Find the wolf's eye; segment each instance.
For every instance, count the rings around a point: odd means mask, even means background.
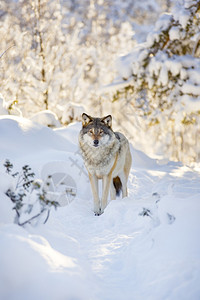
[[[100,133],[100,135],[103,135],[104,132],[101,128]]]
[[[89,131],[89,134],[93,134],[93,130],[91,128]]]

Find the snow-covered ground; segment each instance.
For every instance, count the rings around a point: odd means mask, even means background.
[[[5,300],[139,300],[156,300],[196,300],[200,299],[200,171],[197,165],[192,168],[178,163],[159,161],[153,160],[143,153],[132,148],[133,162],[128,186],[129,192],[129,197],[110,202],[103,215],[96,217],[92,211],[92,197],[87,174],[83,166],[83,162],[78,152],[77,136],[81,125],[77,123],[67,127],[54,130],[25,119],[3,115],[0,119],[0,200],[1,204],[0,215],[0,299]],[[11,184],[9,175],[5,173],[4,163],[7,158],[12,162],[16,172],[22,166],[26,164],[30,165],[37,177],[43,179],[48,173],[65,172],[75,181],[77,192],[75,199],[67,205],[60,207],[56,210],[52,209],[47,223],[35,226],[29,225],[22,227],[14,224],[15,213],[12,209],[14,203],[4,194]]]

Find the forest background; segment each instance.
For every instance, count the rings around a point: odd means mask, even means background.
[[[8,0],[1,1],[0,14],[1,57],[0,64],[1,99],[0,103],[1,107],[0,113],[17,114],[29,118],[42,111],[49,110],[56,114],[58,121],[55,126],[65,125],[80,118],[80,114],[84,110],[92,115],[112,114],[114,118],[114,128],[123,131],[130,140],[135,148],[145,151],[152,157],[163,158],[181,161],[185,163],[193,163],[200,160],[200,129],[199,125],[200,117],[200,1],[194,0],[177,1],[163,0],[127,1],[113,0],[87,0],[83,1],[73,0],[19,1]]]

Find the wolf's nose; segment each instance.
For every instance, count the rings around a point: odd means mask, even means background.
[[[99,143],[99,140],[94,140],[93,142],[95,147],[97,147]]]

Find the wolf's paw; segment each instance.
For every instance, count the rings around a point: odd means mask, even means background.
[[[95,216],[99,216],[104,212],[100,209],[102,208],[99,209],[94,211]]]

